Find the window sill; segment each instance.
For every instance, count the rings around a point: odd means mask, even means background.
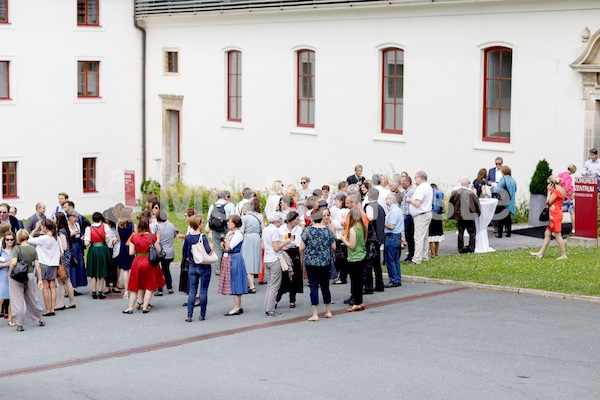
[[[19,199],[19,198],[18,194],[17,196],[2,196],[2,199]]]
[[[0,105],[7,105],[16,104],[14,98],[4,98],[0,99]]]
[[[472,149],[479,150],[498,151],[503,152],[514,153],[515,151],[511,143],[503,142],[481,142],[474,145]]]
[[[319,136],[317,132],[312,128],[308,128],[296,127],[290,131],[290,134],[304,135],[309,136]]]
[[[78,104],[93,103],[104,103],[106,102],[104,98],[100,97],[76,97],[76,98],[74,102],[75,104],[80,103]]]
[[[88,197],[100,197],[101,195],[99,191],[83,191],[82,194],[83,196]]]
[[[240,122],[232,121],[224,121],[221,125],[222,128],[227,128],[243,130],[244,128],[244,126],[240,120]]]
[[[381,133],[383,134],[378,134],[373,137],[373,141],[391,142],[400,143],[406,143],[406,141],[405,137],[401,134],[385,134]]]
[[[106,32],[106,30],[103,26],[99,25],[77,25],[75,29],[73,30],[76,32]]]
[[[179,77],[180,75],[180,73],[178,72],[168,72],[164,71],[163,74],[163,76],[170,77]]]

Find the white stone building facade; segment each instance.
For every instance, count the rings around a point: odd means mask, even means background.
[[[54,206],[57,192],[66,191],[82,212],[91,212],[124,200],[123,171],[134,170],[137,188],[145,176],[166,184],[178,178],[189,184],[220,187],[243,183],[265,189],[276,179],[298,185],[300,176],[311,176],[313,186],[336,183],[352,173],[354,164],[363,164],[366,174],[424,170],[441,187],[453,187],[461,176],[474,177],[480,168],[490,168],[498,155],[512,168],[522,198],[526,196],[529,180],[539,159],[547,158],[555,172],[564,171],[571,162],[581,168],[591,146],[600,147],[600,3],[592,0],[389,1],[233,2],[211,3],[192,0],[67,0],[59,2],[32,0],[27,6],[15,0],[0,0],[0,131],[5,145],[0,148],[0,160],[10,173],[11,162],[16,164],[16,196],[11,196],[9,175],[6,198],[20,209],[19,217],[30,215],[37,200]],[[94,191],[85,189],[85,159],[95,159]],[[78,23],[81,3],[98,8],[97,20],[85,9],[86,26]],[[81,84],[89,85],[93,96],[79,96]],[[11,93],[3,99],[3,82],[7,82]],[[145,31],[145,40],[134,24],[135,20]]]

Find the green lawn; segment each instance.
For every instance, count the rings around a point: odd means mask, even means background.
[[[529,251],[538,251],[540,248],[510,250],[479,254],[452,255],[430,260],[419,265],[408,265],[402,264],[402,273],[408,275],[508,286],[587,295],[600,295],[600,249],[594,248],[572,247],[567,248],[568,260],[556,261],[560,255],[558,247],[554,246],[548,249],[543,259],[539,260],[535,259],[529,255]]]

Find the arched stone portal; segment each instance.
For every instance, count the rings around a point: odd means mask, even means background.
[[[587,159],[589,149],[593,147],[600,148],[600,29],[591,36],[587,26],[581,34],[583,43],[582,50],[579,57],[570,65],[572,69],[581,73],[582,77],[582,95],[585,102],[584,151],[583,159]]]

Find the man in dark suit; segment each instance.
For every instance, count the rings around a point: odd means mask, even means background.
[[[449,211],[450,219],[457,220],[458,230],[458,249],[459,253],[471,253],[475,251],[476,235],[475,219],[481,214],[479,198],[469,189],[469,179],[465,177],[461,179],[461,186],[458,190],[453,191],[449,199],[449,203],[452,207]],[[469,245],[464,247],[464,234],[465,228],[469,235]]]
[[[346,181],[350,184],[358,184],[363,185],[362,184],[365,180],[365,176],[362,176],[363,169],[362,165],[359,164],[355,166],[355,174],[352,175],[348,177]]]
[[[9,210],[9,215],[14,217],[17,218],[19,229],[24,229],[24,225],[22,221],[16,217],[17,212],[17,208],[13,206],[11,206]]]
[[[382,206],[378,203],[379,191],[372,187],[367,193],[368,203],[364,205],[364,210],[370,222],[368,227],[367,242],[367,250],[371,245],[376,249],[376,253],[371,255],[368,252],[364,268],[364,294],[371,294],[375,291],[384,292],[384,287],[382,271],[380,260],[380,247],[385,241],[385,235],[384,231],[385,225],[385,212]],[[373,272],[375,272],[375,287],[373,287]]]
[[[46,205],[39,201],[36,205],[36,211],[27,221],[25,228],[28,232],[32,233],[34,229],[37,222],[40,221],[40,222],[46,219],[45,213],[46,209]],[[39,236],[40,234],[39,229],[34,236]]]
[[[493,182],[496,183],[503,177],[501,170],[503,165],[503,161],[502,157],[497,156],[495,160],[495,167],[489,169],[488,174],[487,180],[489,185]],[[492,222],[494,229],[494,233],[497,234],[498,232],[498,221],[494,218]],[[498,194],[492,192],[492,198],[497,198]]]

